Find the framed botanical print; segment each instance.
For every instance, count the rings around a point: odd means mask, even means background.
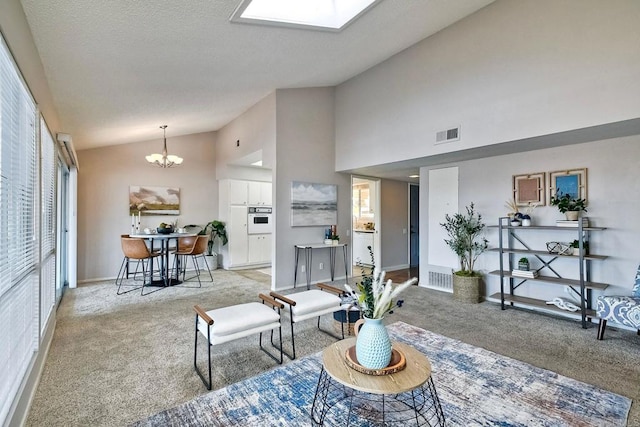
[[[587,200],[587,171],[586,167],[581,169],[577,169],[560,171],[549,172],[550,190],[549,196],[554,197],[560,194],[568,194],[572,197]]]
[[[513,197],[517,207],[518,206],[543,205],[545,204],[545,175],[544,171],[539,173],[535,173],[518,175],[513,175]]]

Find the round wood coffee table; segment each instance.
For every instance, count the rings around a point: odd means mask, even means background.
[[[431,366],[428,358],[412,347],[396,341],[391,345],[406,356],[406,366],[403,370],[387,375],[370,375],[359,372],[348,366],[345,357],[347,350],[355,344],[355,337],[334,343],[322,352],[323,365],[318,382],[311,412],[312,425],[320,426],[327,422],[333,425],[359,425],[358,420],[366,419],[370,423],[386,425],[408,426],[412,425],[423,426],[445,426],[445,420],[431,375]]]

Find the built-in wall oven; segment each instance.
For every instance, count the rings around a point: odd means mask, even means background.
[[[247,230],[248,234],[263,234],[272,232],[272,208],[270,207],[258,206],[260,207],[248,207],[248,221]]]

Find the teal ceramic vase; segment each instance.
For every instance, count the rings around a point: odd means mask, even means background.
[[[387,367],[390,363],[392,352],[391,342],[385,326],[383,324],[381,319],[370,319],[365,317],[363,325],[357,333],[356,340],[356,357],[359,364],[368,369],[381,369]],[[356,323],[355,327],[357,331],[358,326]]]

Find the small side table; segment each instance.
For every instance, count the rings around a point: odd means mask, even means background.
[[[372,423],[388,426],[445,426],[445,419],[431,374],[431,366],[428,358],[415,349],[403,343],[393,342],[392,346],[406,356],[406,368],[394,374],[380,376],[368,375],[355,371],[346,364],[345,359],[346,350],[355,345],[356,338],[349,338],[333,344],[323,351],[323,365],[318,382],[311,412],[312,426],[322,426],[328,415],[332,414],[332,424],[339,425],[357,424],[357,420],[364,419]]]

